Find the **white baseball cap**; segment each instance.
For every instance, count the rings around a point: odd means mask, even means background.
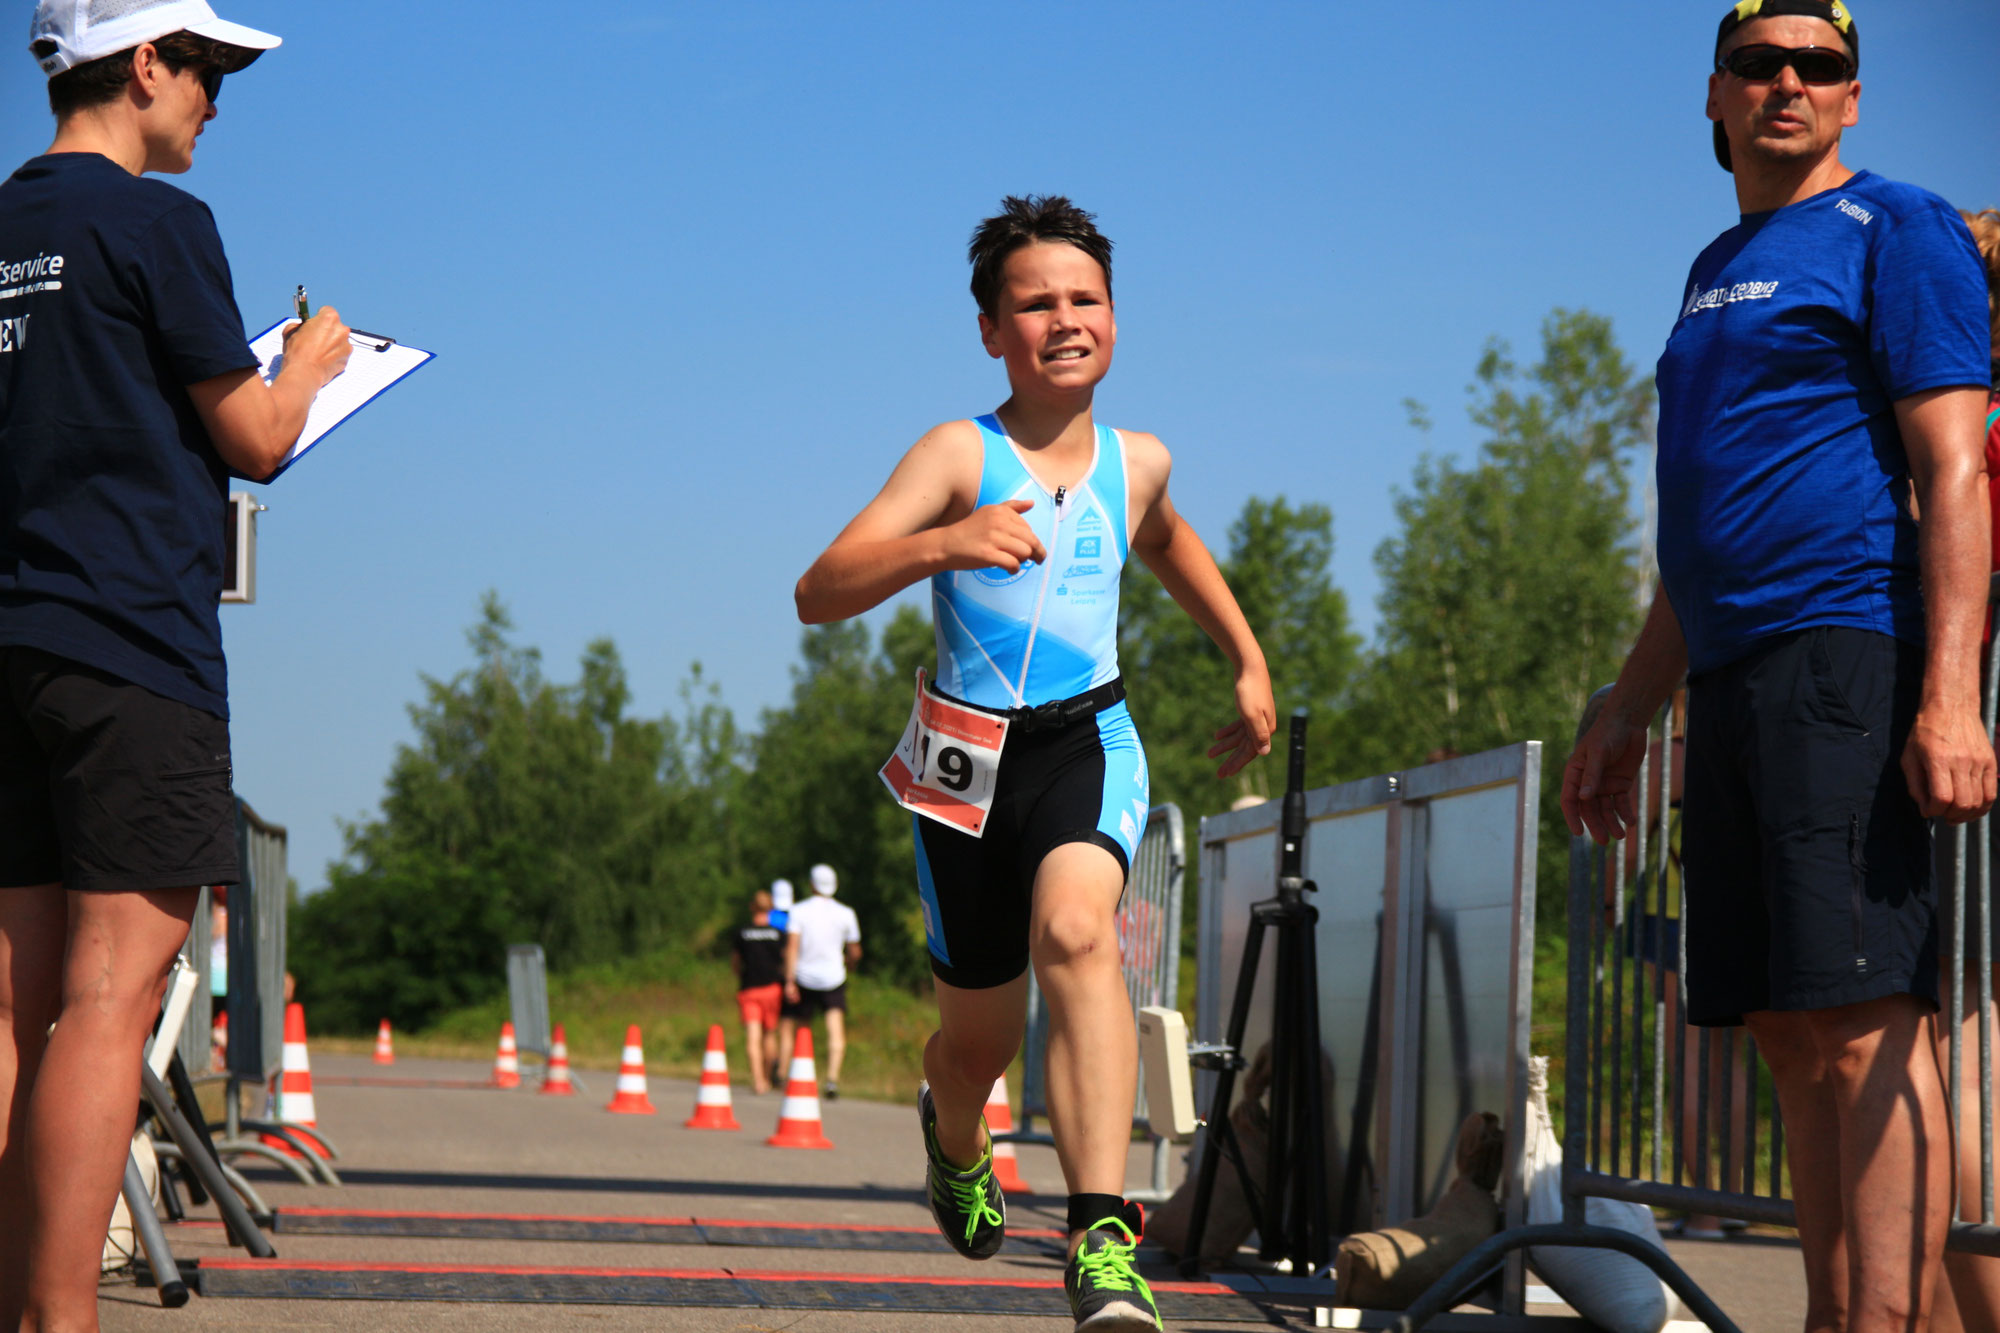
[[[812,867],[809,874],[813,888],[817,894],[829,896],[836,892],[836,876],[834,870],[828,865],[821,863]]]
[[[788,911],[794,906],[794,886],[786,879],[781,878],[773,881],[771,887],[774,909]]]
[[[255,60],[262,52],[282,44],[279,37],[219,18],[206,0],[39,0],[32,20],[30,47],[45,74],[51,77],[82,64],[185,30],[238,49],[224,72],[236,72]]]

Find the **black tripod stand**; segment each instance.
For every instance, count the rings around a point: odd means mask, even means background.
[[[1315,934],[1318,911],[1304,896],[1317,888],[1303,877],[1306,715],[1302,709],[1291,718],[1287,784],[1280,824],[1281,859],[1276,897],[1253,904],[1224,1046],[1190,1054],[1191,1063],[1218,1071],[1182,1270],[1190,1276],[1197,1269],[1217,1172],[1224,1150],[1231,1152],[1258,1227],[1263,1260],[1289,1260],[1295,1274],[1316,1274],[1330,1263],[1331,1247],[1325,1191],[1325,1123]],[[1243,1046],[1266,929],[1277,931],[1272,1015],[1267,1178],[1260,1194],[1249,1175],[1230,1126],[1229,1113],[1237,1072],[1245,1067]]]

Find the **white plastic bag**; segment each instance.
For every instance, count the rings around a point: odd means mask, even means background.
[[[1674,1293],[1640,1261],[1617,1251],[1567,1246],[1537,1246],[1528,1248],[1529,1265],[1578,1314],[1609,1333],[1660,1333],[1675,1305]],[[1530,1225],[1559,1223],[1564,1219],[1561,1190],[1562,1154],[1550,1121],[1547,1103],[1547,1057],[1530,1059],[1530,1095],[1525,1135],[1528,1221]],[[1593,1226],[1623,1230],[1662,1250],[1652,1212],[1642,1205],[1593,1197],[1586,1199],[1586,1221]]]

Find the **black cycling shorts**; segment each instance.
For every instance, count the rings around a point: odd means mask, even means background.
[[[1691,679],[1684,829],[1688,1022],[1709,1027],[1737,1024],[1747,1012],[1819,1010],[1907,992],[1934,1006],[1938,999],[1937,897],[1932,886],[1930,833],[1898,765],[1917,709],[1924,666],[1922,648],[1868,630],[1821,626],[1775,637],[1744,658]]]
[[[932,819],[913,814],[918,878],[932,970],[946,984],[968,989],[992,988],[1014,980],[1027,969],[1033,886],[1041,861],[1056,847],[1074,842],[1089,842],[1111,852],[1127,876],[1147,819],[1149,782],[1145,754],[1123,699],[1102,710],[1054,729],[1034,730],[1018,726],[1010,731],[1002,756],[984,837],[976,837]]]
[[[799,1002],[783,1001],[780,1010],[780,1017],[808,1023],[816,1017],[829,1011],[845,1012],[848,1006],[844,981],[841,985],[828,989],[816,989],[799,985]]]
[[[238,883],[239,876],[228,723],[224,719],[75,662],[33,648],[0,645],[0,852],[0,888],[59,883],[76,891],[136,891]]]

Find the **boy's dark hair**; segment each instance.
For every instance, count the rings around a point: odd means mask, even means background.
[[[117,100],[131,77],[135,47],[72,67],[48,79],[47,89],[50,109],[58,118]],[[176,74],[190,66],[231,67],[228,45],[184,30],[155,39],[152,43],[164,64]],[[35,43],[38,49],[46,43]]]
[[[968,257],[973,266],[970,288],[981,312],[993,318],[1008,255],[1031,242],[1059,242],[1073,245],[1097,261],[1103,271],[1109,296],[1113,242],[1096,228],[1093,214],[1075,206],[1065,195],[1031,195],[1023,197],[1009,195],[1002,200],[1001,212],[980,222],[969,242]]]

